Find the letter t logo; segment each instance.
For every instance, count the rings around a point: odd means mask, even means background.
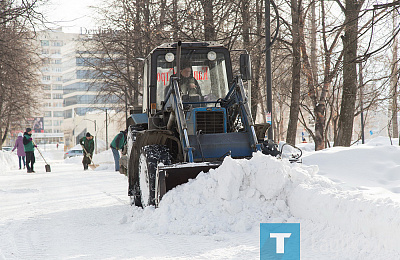
[[[270,233],[270,238],[276,238],[276,253],[280,253],[283,254],[284,252],[284,240],[285,238],[289,238],[291,235],[291,233]]]

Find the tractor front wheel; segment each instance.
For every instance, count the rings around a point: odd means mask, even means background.
[[[162,163],[165,165],[170,164],[171,160],[167,146],[159,145],[149,145],[142,148],[140,153],[139,162],[138,183],[137,183],[140,188],[140,196],[141,206],[144,207],[148,206],[155,205],[155,195],[157,164]]]

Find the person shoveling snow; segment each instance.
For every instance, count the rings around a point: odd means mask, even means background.
[[[93,169],[97,167],[99,165],[95,165],[92,160],[93,153],[94,149],[94,145],[93,136],[88,132],[85,137],[83,137],[81,138],[79,143],[80,143],[83,149],[83,152],[84,156],[82,161],[84,169],[84,170],[88,170],[88,166],[89,166]]]

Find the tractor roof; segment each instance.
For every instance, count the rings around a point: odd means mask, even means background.
[[[181,47],[184,49],[193,49],[208,48],[212,47],[217,48],[223,48],[225,47],[221,44],[214,41],[207,41],[205,42],[182,42],[182,43]],[[170,43],[165,43],[160,45],[152,50],[149,54],[150,55],[156,51],[159,50],[164,50],[168,51],[169,49],[174,50],[175,50],[177,46],[177,42],[172,42]]]
[[[223,45],[217,42],[213,41],[207,41],[205,42],[182,42],[182,48],[188,48],[205,47],[223,47]],[[177,43],[175,42],[171,42],[173,43],[165,43],[157,47],[157,49],[160,48],[174,48],[174,50],[177,46]]]

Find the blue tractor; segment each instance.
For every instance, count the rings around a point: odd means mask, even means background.
[[[141,110],[132,113],[128,119],[129,126],[125,168],[129,182],[128,194],[131,198],[131,204],[142,207],[153,205],[158,206],[164,194],[175,187],[194,178],[201,172],[218,167],[226,156],[234,158],[250,158],[254,152],[262,149],[262,143],[269,124],[254,124],[250,111],[249,100],[246,95],[243,81],[251,79],[250,58],[246,53],[240,54],[240,75],[233,76],[230,51],[221,45],[213,42],[179,42],[164,44],[154,49],[144,60],[143,89],[143,104]]]

